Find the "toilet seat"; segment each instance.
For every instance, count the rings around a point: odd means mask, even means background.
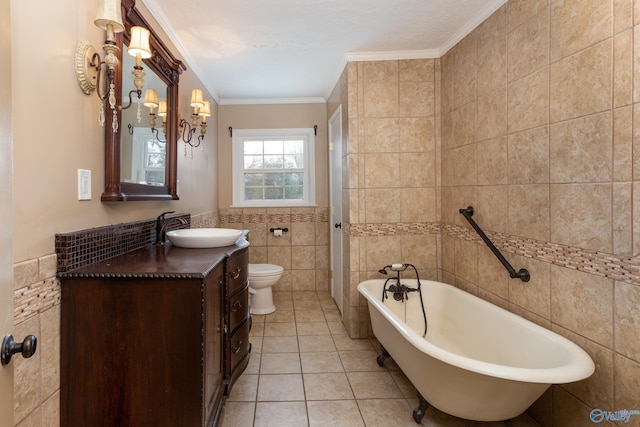
[[[279,275],[283,273],[283,267],[278,265],[270,264],[249,264],[248,272],[249,276],[260,277]]]

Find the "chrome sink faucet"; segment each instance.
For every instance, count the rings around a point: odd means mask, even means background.
[[[164,217],[168,214],[174,213],[176,211],[167,211],[159,215],[156,220],[156,245],[159,246],[166,244],[166,232],[167,228],[171,223],[176,222],[180,224],[187,224],[186,220],[182,218],[170,218],[168,219]]]

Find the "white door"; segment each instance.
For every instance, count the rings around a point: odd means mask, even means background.
[[[12,241],[13,228],[12,215],[12,128],[11,105],[11,65],[10,0],[0,0],[0,101],[0,156],[0,223],[2,227],[0,231],[0,343],[4,336],[13,333],[13,264]],[[1,425],[14,426],[13,417],[14,406],[13,399],[13,362],[5,366],[0,366],[0,413],[2,418]]]
[[[341,227],[342,223],[342,121],[341,106],[339,106],[329,120],[329,144],[330,154],[329,159],[330,175],[330,231],[331,273],[332,280],[331,283],[331,292],[332,296],[336,302],[341,313],[342,313],[342,290],[343,286],[342,279],[342,231]]]

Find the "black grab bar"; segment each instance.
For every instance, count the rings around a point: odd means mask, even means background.
[[[471,225],[479,235],[493,253],[507,270],[509,272],[510,278],[518,278],[527,283],[530,279],[530,274],[527,270],[523,268],[516,272],[514,268],[510,264],[492,242],[480,228],[475,221],[471,218],[474,212],[473,206],[469,206],[465,209],[460,209],[459,211]]]

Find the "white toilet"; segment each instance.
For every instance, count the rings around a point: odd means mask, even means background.
[[[276,309],[273,303],[272,286],[281,278],[283,271],[283,267],[272,264],[251,264],[250,262],[248,273],[250,301],[250,313],[260,315],[273,313]]]

